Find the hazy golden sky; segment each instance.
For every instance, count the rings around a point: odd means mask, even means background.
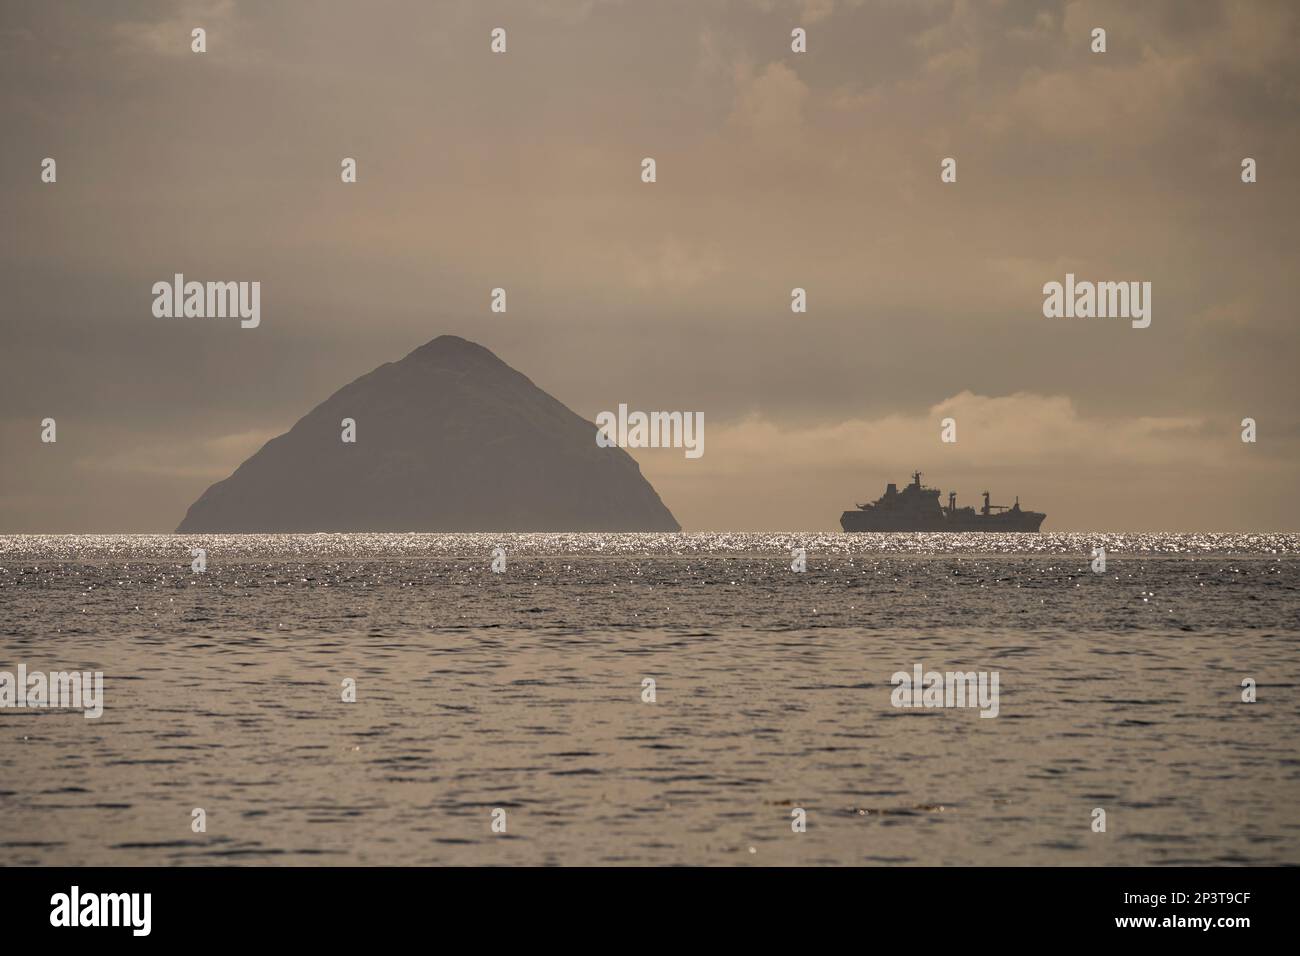
[[[171,531],[200,492],[346,382],[444,332],[479,341],[587,419],[616,406],[705,412],[706,455],[694,461],[671,449],[632,452],[685,529],[834,529],[840,512],[916,469],[969,505],[984,488],[1049,514],[1044,530],[1300,530],[1296,223],[1300,220],[1300,6],[1287,2],[929,2],[925,0],[532,0],[440,2],[8,2],[0,10],[0,187],[6,227],[0,253],[0,531]],[[254,330],[229,321],[154,319],[150,286],[178,271],[198,280],[261,280],[263,322]],[[1082,279],[1152,282],[1152,327],[1138,331],[1122,320],[1044,318],[1042,286],[1070,272]],[[793,286],[808,289],[809,314],[790,313]],[[941,444],[939,419],[957,418],[958,443]],[[488,311],[494,286],[508,289],[509,313]],[[340,183],[340,160],[358,159],[358,183]],[[42,418],[58,420],[58,444],[39,442]],[[490,53],[489,31],[508,30],[508,53]],[[958,182],[940,183],[939,161],[957,158]],[[794,26],[808,30],[808,53],[789,51]],[[1238,440],[1245,416],[1258,421],[1258,444]],[[658,182],[640,183],[643,156],[657,159]],[[208,53],[190,52],[192,27],[206,28]],[[1107,53],[1089,52],[1092,28],[1107,29]],[[1258,160],[1259,182],[1241,183],[1240,161]],[[58,160],[58,183],[39,181],[45,156]]]

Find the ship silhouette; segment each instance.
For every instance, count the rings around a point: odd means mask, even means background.
[[[983,506],[978,512],[972,507],[957,508],[955,492],[949,492],[947,508],[941,506],[939,501],[940,489],[922,487],[920,471],[912,474],[912,482],[900,492],[895,483],[889,483],[883,496],[872,504],[858,504],[857,510],[845,511],[840,518],[844,532],[958,532],[981,531],[1004,532],[1037,532],[1046,517],[1044,513],[1022,510],[1017,499],[1013,506],[990,505],[990,492],[983,491]]]

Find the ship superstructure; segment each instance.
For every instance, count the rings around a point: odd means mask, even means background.
[[[989,491],[983,491],[983,506],[978,510],[969,506],[957,508],[955,491],[949,493],[946,507],[940,504],[940,489],[923,487],[920,472],[914,472],[911,483],[899,491],[895,483],[889,483],[883,496],[871,504],[859,504],[856,510],[843,512],[841,519],[843,531],[902,532],[943,531],[960,532],[974,531],[1037,532],[1047,516],[1043,513],[1021,510],[1017,497],[1013,506],[992,505]]]

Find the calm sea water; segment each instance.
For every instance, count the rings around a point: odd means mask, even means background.
[[[68,711],[0,709],[0,862],[19,864],[359,863],[364,864],[1205,864],[1300,863],[1300,535],[1026,535],[676,534],[575,535],[0,536],[0,671],[103,670],[105,711],[96,721]],[[920,663],[927,669],[999,672],[1000,716],[983,720],[976,709],[895,709],[890,676]],[[807,573],[791,572],[790,547],[807,548]],[[192,574],[190,548],[206,548],[207,571]],[[1092,573],[1090,550],[1105,545],[1107,572]],[[807,810],[807,832],[791,832],[792,809]],[[506,572],[490,572],[492,548],[506,550]],[[192,809],[206,811],[207,832],[191,832]],[[1245,677],[1257,681],[1257,702],[1241,702]],[[1107,832],[1091,831],[1096,807],[1107,811]],[[506,811],[506,833],[490,830],[496,808]],[[356,703],[341,700],[346,678],[356,680]],[[655,680],[655,703],[642,702],[644,679]]]

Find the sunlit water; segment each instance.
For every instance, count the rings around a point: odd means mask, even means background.
[[[1300,863],[1300,648],[1300,535],[977,535],[685,534],[664,535],[0,536],[0,670],[103,670],[106,706],[98,721],[67,711],[0,709],[0,862],[53,864],[300,863],[1084,864]],[[920,662],[926,669],[998,671],[1000,716],[983,720],[976,709],[895,709],[889,677]],[[807,548],[807,572],[791,572],[791,547]],[[1091,571],[1091,548],[1106,547],[1106,573]],[[807,833],[791,832],[793,808],[807,810]],[[205,573],[191,572],[193,547],[207,549]],[[192,809],[206,810],[207,832],[191,832]],[[493,809],[506,810],[506,834],[490,831]],[[492,548],[505,549],[506,572],[491,573]],[[1256,680],[1258,701],[1242,702],[1242,679]],[[1093,808],[1106,809],[1107,832],[1092,832]],[[356,680],[356,703],[341,700],[343,679]],[[656,702],[642,702],[644,679],[656,681]]]

